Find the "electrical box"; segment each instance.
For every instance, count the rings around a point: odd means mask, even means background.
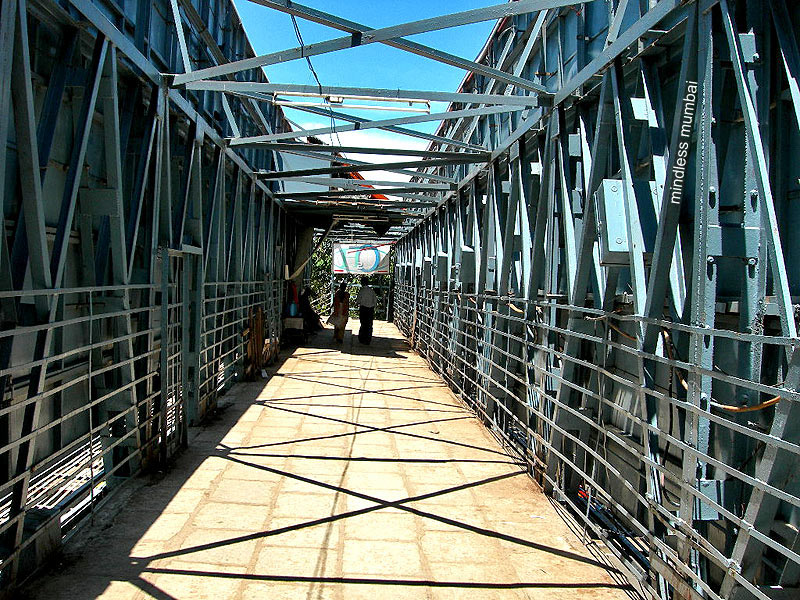
[[[487,256],[486,271],[486,275],[485,284],[488,290],[494,290],[496,283],[496,279],[497,261],[496,256]]]
[[[433,270],[432,261],[430,257],[423,257],[422,271],[423,281],[426,282],[431,282],[432,280]]]
[[[436,271],[435,276],[438,281],[447,281],[449,276],[448,259],[448,254],[439,252],[437,256]]]
[[[582,153],[582,143],[580,134],[569,134],[568,139],[568,149],[570,157],[580,157]]]
[[[600,242],[600,263],[605,266],[629,266],[629,244],[623,190],[623,182],[619,180],[605,179],[595,194]],[[654,206],[658,201],[656,183],[652,181],[636,180],[634,186],[639,202],[639,217],[645,246],[643,249],[646,261],[650,259],[657,226]]]
[[[475,267],[476,269],[475,253],[474,249],[466,246],[462,246],[461,255],[461,261],[458,267],[458,273],[460,276],[461,283],[468,284],[475,284]]]

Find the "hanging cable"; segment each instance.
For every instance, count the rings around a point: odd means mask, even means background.
[[[301,54],[306,61],[309,69],[318,86],[320,95],[323,100],[327,105],[328,102],[323,94],[323,87],[311,60],[311,58],[305,55],[305,44],[296,18],[294,15],[290,15],[298,42],[301,48]],[[336,127],[334,115],[332,109],[328,105],[331,121],[331,127],[339,145],[341,146],[342,144]]]

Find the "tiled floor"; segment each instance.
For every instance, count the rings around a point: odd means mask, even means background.
[[[328,330],[289,357],[266,384],[242,384],[222,400],[231,404],[214,424],[193,433],[191,444],[164,479],[136,490],[119,516],[102,515],[68,547],[63,566],[38,578],[25,597],[51,600],[88,598],[182,600],[275,599],[336,600],[392,598],[469,598],[606,599],[626,597],[623,590],[566,526],[547,499],[409,347],[391,324],[376,323],[376,340],[365,348],[349,332],[344,346],[332,346]]]

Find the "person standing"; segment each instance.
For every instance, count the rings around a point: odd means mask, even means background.
[[[373,289],[369,284],[369,280],[367,276],[362,276],[361,281],[362,286],[359,291],[357,298],[359,306],[359,315],[360,321],[359,340],[362,344],[369,345],[371,341],[373,332],[373,325],[376,302],[376,295]]]
[[[331,316],[329,317],[328,322],[334,325],[334,340],[339,343],[343,343],[345,328],[349,318],[349,296],[346,283],[342,282],[333,298],[333,311]]]

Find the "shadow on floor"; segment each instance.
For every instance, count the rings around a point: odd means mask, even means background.
[[[290,582],[309,584],[377,585],[404,588],[445,588],[474,590],[553,589],[630,589],[620,581],[560,583],[529,581],[502,582],[401,577],[347,577],[343,576],[232,572],[211,568],[186,568],[177,559],[213,549],[226,548],[252,540],[263,540],[388,509],[420,517],[425,522],[444,524],[457,530],[560,557],[577,566],[588,565],[608,571],[608,565],[598,559],[444,515],[417,503],[527,475],[525,470],[496,447],[487,447],[408,429],[425,425],[434,427],[475,417],[457,406],[423,398],[414,406],[392,406],[391,401],[407,398],[408,391],[444,387],[428,369],[379,367],[388,382],[406,383],[385,389],[373,389],[366,378],[361,385],[346,384],[346,373],[362,367],[350,357],[341,361],[335,354],[344,351],[363,358],[366,370],[372,357],[406,359],[397,351],[408,351],[403,339],[375,338],[373,345],[355,348],[357,340],[339,350],[324,332],[312,338],[306,347],[282,355],[281,362],[298,355],[313,368],[287,373],[273,367],[273,382],[320,383],[336,388],[335,393],[314,395],[311,407],[351,408],[343,399],[365,394],[386,400],[385,405],[368,399],[359,409],[414,416],[415,411],[437,415],[379,427],[353,419],[308,413],[310,397],[292,394],[259,400],[265,382],[239,384],[230,398],[230,403],[206,426],[196,430],[189,449],[164,473],[140,479],[126,502],[113,499],[97,516],[93,525],[80,531],[58,562],[19,592],[18,599],[94,598],[111,593],[114,585],[129,584],[156,600],[178,600],[146,579],[145,574],[168,575],[231,581]],[[187,489],[200,467],[209,461],[223,461],[305,484],[321,492],[334,494],[333,510],[326,516],[264,530],[170,551],[149,552],[138,544],[180,491]],[[343,485],[350,465],[363,464],[395,463],[425,465],[457,464],[517,466],[508,472],[456,485],[440,484],[432,491],[390,501]],[[471,452],[469,457],[458,458],[420,455],[400,456],[353,456],[352,443],[348,455],[333,456],[320,452],[297,451],[297,445],[341,438],[351,441],[375,432],[422,442],[433,442]],[[274,441],[255,444],[235,444],[222,441],[255,405],[279,415],[309,416],[337,426],[348,426],[352,431],[304,437],[275,435]],[[341,477],[331,484],[331,478],[310,476],[256,462],[273,458],[345,464]],[[339,509],[338,497],[355,498],[367,505],[353,510]]]

